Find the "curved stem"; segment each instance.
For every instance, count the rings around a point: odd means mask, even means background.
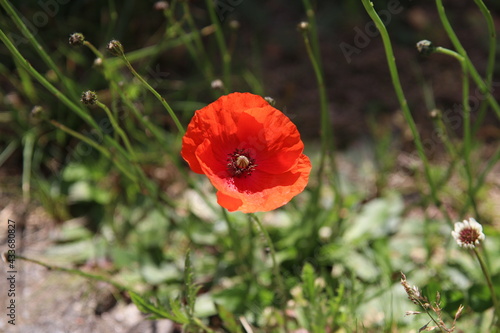
[[[148,83],[139,73],[137,73],[125,55],[126,54],[122,54],[118,56],[124,61],[126,65],[132,73],[150,92],[160,101],[167,111],[174,122],[178,130],[182,134],[186,133],[182,125],[173,110],[163,97],[150,85]]]
[[[43,86],[64,104],[78,115],[85,121],[94,128],[100,133],[102,133],[101,129],[95,121],[89,114],[76,104],[68,98],[65,94],[60,91],[50,83],[47,79],[31,66],[31,65],[22,55],[13,44],[11,40],[6,36],[4,32],[0,28],[0,39],[11,53],[13,57],[17,59],[23,68]]]
[[[74,274],[86,278],[94,280],[99,281],[105,282],[113,286],[122,291],[130,291],[130,288],[124,286],[104,276],[95,274],[88,273],[80,270],[51,265],[37,260],[28,258],[20,255],[15,256],[16,261],[18,259],[45,267],[49,270],[64,272]]]
[[[424,148],[414,120],[412,116],[409,108],[401,85],[393,51],[390,39],[386,28],[374,8],[372,3],[368,0],[361,0],[367,12],[380,32],[384,46],[387,60],[394,88],[405,119],[410,128],[419,157],[423,162],[425,176],[430,188],[431,193],[430,194],[436,206],[441,207],[440,201],[438,198],[435,183],[431,176],[430,171],[429,163],[424,151]]]
[[[459,61],[462,71],[462,94],[463,126],[463,135],[464,139],[463,150],[463,156],[467,181],[467,186],[468,200],[472,205],[475,215],[479,217],[479,214],[476,202],[474,198],[475,194],[473,183],[473,178],[470,160],[470,154],[472,147],[471,127],[470,118],[469,91],[469,82],[468,67],[465,60],[465,57],[451,50],[441,47],[436,47],[435,52],[445,54],[453,57]]]
[[[489,88],[485,83],[475,68],[455,33],[446,15],[442,1],[443,0],[436,0],[436,4],[438,12],[440,18],[444,28],[452,43],[459,54],[463,56],[465,60],[470,74],[472,78],[480,89],[481,93],[485,94],[487,100],[490,105],[495,112],[498,118],[500,118],[500,106],[497,101],[493,97]]]
[[[107,115],[114,129],[122,139],[128,151],[132,158],[133,162],[137,162],[137,157],[134,151],[128,138],[123,130],[119,125],[114,116],[107,106],[104,104],[98,101],[96,101],[96,105],[103,109]]]
[[[487,24],[489,39],[489,51],[486,72],[486,82],[487,88],[491,91],[493,79],[493,75],[495,66],[496,46],[496,36],[495,25],[493,19],[489,10],[486,6],[482,0],[474,0],[476,4],[479,8],[485,19]],[[483,121],[486,114],[488,103],[484,99],[481,103],[473,130],[473,133],[476,133]]]
[[[231,55],[228,50],[220,22],[215,11],[214,4],[213,0],[206,0],[206,3],[210,19],[215,27],[215,35],[220,52],[222,57],[223,65],[224,89],[226,93],[231,91],[231,77],[230,72],[231,68]]]
[[[473,248],[474,253],[479,262],[482,271],[487,283],[488,287],[490,291],[492,300],[497,318],[497,326],[500,326],[500,305],[497,298],[489,272],[485,263],[477,249],[478,248]]]
[[[48,55],[40,43],[36,39],[34,35],[19,16],[16,11],[7,0],[0,0],[0,3],[14,23],[30,43],[43,61],[49,68],[53,70],[56,75],[62,82],[71,96],[73,100],[78,100],[78,96],[73,88],[74,86],[72,81],[62,74],[57,65],[53,62],[52,58]]]
[[[284,321],[283,328],[286,333],[286,324],[287,320],[286,307],[287,300],[285,286],[280,270],[279,265],[276,259],[276,254],[274,246],[269,234],[265,228],[262,224],[259,218],[254,214],[250,212],[249,216],[257,225],[265,239],[269,249],[272,261],[275,281],[277,285],[279,293],[279,300],[281,304],[282,308]]]

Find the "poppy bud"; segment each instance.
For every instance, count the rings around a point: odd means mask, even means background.
[[[240,26],[240,22],[236,20],[231,20],[229,23],[229,27],[234,30],[238,30]]]
[[[267,96],[263,98],[272,106],[275,106],[276,102],[275,101],[272,97]]]
[[[309,28],[309,23],[305,21],[303,21],[299,23],[298,26],[299,31],[304,32],[306,32]]]
[[[224,88],[224,84],[221,79],[216,79],[211,82],[211,85],[212,89],[218,90],[217,89],[223,90],[222,89]]]
[[[87,105],[93,105],[96,103],[97,99],[97,94],[93,91],[88,90],[88,91],[83,92],[81,99],[81,102]]]
[[[424,55],[428,55],[432,54],[435,50],[435,47],[431,41],[425,40],[420,40],[416,45],[418,52]]]
[[[42,106],[38,105],[37,105],[33,107],[31,111],[31,116],[35,118],[40,118],[43,112],[44,111]]]
[[[437,119],[442,117],[442,115],[441,111],[437,109],[434,109],[430,111],[429,116],[433,119]]]
[[[116,56],[124,56],[124,49],[122,45],[119,41],[115,40],[113,40],[109,42],[107,46],[107,50],[112,54]]]
[[[79,33],[74,33],[70,35],[69,40],[69,44],[72,46],[80,46],[84,44],[85,40],[85,38],[83,34]]]
[[[169,7],[169,3],[166,1],[157,1],[156,3],[155,1],[153,8],[158,11],[163,11],[168,9]]]

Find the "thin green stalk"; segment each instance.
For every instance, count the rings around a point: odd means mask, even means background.
[[[320,210],[318,209],[319,199],[323,182],[323,177],[325,165],[329,156],[332,175],[332,186],[335,196],[335,203],[332,208],[338,212],[343,205],[343,198],[340,183],[335,153],[335,146],[333,130],[328,108],[328,100],[324,75],[322,67],[317,28],[314,10],[309,0],[302,0],[307,14],[308,20],[307,24],[299,23],[299,29],[302,34],[308,56],[313,67],[318,87],[320,103],[321,125],[321,150],[320,161],[317,173],[318,184],[313,193],[311,201],[312,202],[304,216],[315,216]],[[320,221],[315,218],[313,219],[318,222],[317,228],[319,228]],[[317,229],[312,231],[316,233]]]
[[[198,28],[197,28],[192,16],[188,2],[182,2],[183,7],[187,22],[192,31],[194,35],[193,41],[196,46],[197,50],[197,55],[203,59],[203,65],[202,69],[205,73],[206,77],[211,81],[215,80],[214,79],[214,72],[212,63],[209,60]]]
[[[500,106],[497,101],[493,97],[489,88],[485,83],[475,68],[455,33],[446,15],[442,0],[436,0],[436,4],[439,16],[445,30],[452,43],[459,54],[464,57],[468,68],[468,71],[478,87],[479,87],[480,91],[485,95],[488,102],[495,112],[498,118],[500,118]]]
[[[480,217],[479,214],[476,202],[474,198],[472,169],[471,171],[470,154],[472,146],[471,128],[470,119],[469,90],[469,82],[468,67],[464,57],[453,51],[442,47],[436,47],[435,52],[445,54],[456,58],[460,63],[462,71],[462,99],[464,140],[463,151],[463,156],[467,180],[467,186],[468,200],[472,205],[476,216]]]
[[[22,33],[28,40],[40,57],[50,69],[52,69],[57,76],[62,82],[68,92],[74,100],[78,100],[78,96],[73,88],[73,82],[63,75],[56,64],[55,64],[50,56],[46,53],[41,44],[37,41],[35,37],[30,30],[29,30],[15,10],[7,0],[0,0],[0,3],[6,11],[8,15],[16,25]]]
[[[43,86],[68,107],[78,115],[85,121],[90,125],[101,133],[101,129],[91,116],[87,113],[79,106],[71,101],[66,95],[53,86],[46,78],[33,68],[30,64],[21,54],[13,44],[11,40],[6,36],[4,32],[0,28],[0,39],[12,54],[14,58],[16,58],[25,70],[32,76]]]
[[[241,260],[243,256],[242,257],[241,244],[241,240],[238,235],[238,234],[230,220],[228,215],[226,209],[221,207],[222,213],[223,216],[226,223],[231,241],[231,245],[235,254],[236,260],[237,261]]]
[[[36,137],[34,131],[28,131],[24,137],[23,160],[22,185],[23,201],[28,204],[30,198],[31,178],[32,168],[32,164],[34,145]]]
[[[182,134],[186,133],[182,125],[177,117],[175,113],[170,106],[162,96],[150,85],[148,83],[141,75],[137,73],[123,52],[119,52],[121,53],[117,55],[125,62],[126,65],[132,73],[150,92],[160,101],[167,111],[174,122],[178,130]]]
[[[90,42],[85,40],[83,43],[83,45],[89,48],[94,54],[97,58],[105,59],[102,53],[91,43]]]
[[[5,162],[12,154],[17,148],[19,144],[20,143],[16,140],[12,140],[14,141],[10,141],[10,142],[0,154],[0,168]]]
[[[145,118],[130,100],[124,93],[122,89],[118,87],[117,83],[109,78],[109,74],[107,68],[109,64],[109,59],[105,59],[103,55],[91,42],[85,41],[84,44],[86,46],[99,58],[103,60],[104,72],[114,91],[118,92],[121,98],[134,114],[138,121],[154,135],[157,139],[161,141],[165,141],[165,136],[149,121],[145,119]]]
[[[487,24],[489,40],[489,49],[487,65],[486,72],[486,84],[488,88],[492,88],[491,87],[495,65],[496,47],[496,34],[495,25],[493,19],[489,10],[486,6],[482,0],[474,0],[476,4],[479,8],[485,19]]]
[[[322,73],[322,65],[321,56],[318,37],[317,27],[314,8],[312,6],[310,0],[303,0],[303,4],[306,10],[307,20],[309,23],[309,27],[311,35],[311,46],[317,62],[319,67]]]
[[[139,60],[149,57],[155,56],[159,54],[163,53],[167,50],[183,45],[194,38],[195,33],[188,33],[178,37],[174,39],[165,41],[161,41],[154,45],[141,48],[127,53],[127,59],[132,63]],[[114,58],[108,58],[107,60],[109,67],[113,69],[123,67],[121,66],[125,63],[120,60],[122,59]]]
[[[498,301],[489,272],[485,263],[482,257],[478,251],[477,248],[473,248],[473,251],[475,255],[478,260],[484,276],[486,280],[488,288],[489,288],[494,307],[497,318],[497,327],[500,327],[500,304]]]
[[[132,174],[123,166],[116,160],[116,158],[111,155],[111,153],[102,146],[98,144],[94,141],[82,134],[73,130],[58,122],[54,120],[50,120],[50,123],[59,129],[84,142],[97,150],[107,158],[114,162],[115,164],[123,173],[125,175],[135,183],[138,179]]]
[[[372,3],[368,0],[362,0],[365,9],[373,21],[380,32],[384,47],[393,85],[405,119],[412,133],[419,157],[422,161],[426,178],[430,188],[431,193],[431,197],[437,206],[441,207],[440,201],[438,198],[435,183],[431,176],[429,163],[425,154],[423,145],[415,123],[407,103],[400,81],[391,42],[386,28],[374,8]]]
[[[334,150],[331,146],[333,139],[331,128],[332,128],[328,111],[328,102],[323,74],[320,67],[318,59],[316,58],[312,49],[309,37],[306,30],[302,33],[308,55],[312,64],[317,81],[320,100],[321,120],[321,152],[320,163],[318,169],[318,192],[321,187],[326,160],[329,151]],[[340,199],[341,196],[337,181],[333,183],[336,199]],[[334,174],[337,174],[335,166],[334,154],[331,155],[332,161],[332,167],[334,171]]]
[[[250,212],[249,216],[257,225],[265,239],[269,249],[272,261],[275,281],[276,282],[279,294],[279,300],[281,304],[282,308],[282,313],[284,320],[282,329],[286,332],[287,327],[287,318],[286,309],[287,301],[285,285],[280,270],[279,265],[276,259],[276,252],[272,241],[269,234],[265,228],[262,224],[259,218],[254,214]]]
[[[110,278],[100,275],[88,273],[80,270],[62,267],[49,264],[33,259],[32,259],[16,254],[15,259],[19,259],[28,262],[36,264],[44,267],[48,269],[48,270],[57,271],[68,273],[80,276],[89,279],[105,282],[113,286],[122,291],[131,291],[130,288],[124,286],[118,283],[111,280]]]
[[[489,10],[486,6],[482,0],[474,0],[476,4],[479,8],[485,19],[487,24],[489,40],[489,49],[487,65],[486,72],[486,83],[487,87],[491,92],[493,76],[495,66],[496,46],[496,36],[495,25],[493,19]],[[479,129],[483,121],[486,114],[488,103],[482,101],[479,109],[477,118],[472,131],[474,135]]]
[[[122,89],[119,88],[116,82],[112,81],[111,83],[114,90],[118,92],[119,95],[124,102],[126,106],[130,109],[138,121],[148,130],[153,134],[155,138],[161,142],[166,142],[166,138],[162,130],[157,127],[146,118],[138,109],[134,104],[125,94]]]
[[[122,139],[129,153],[132,157],[132,161],[137,163],[137,156],[132,147],[128,138],[125,133],[119,125],[114,116],[106,105],[98,101],[96,101],[96,105],[98,106],[105,111],[114,129]]]
[[[220,22],[215,11],[214,4],[213,0],[205,0],[210,19],[212,23],[215,27],[215,33],[218,46],[222,57],[223,67],[224,89],[226,93],[231,91],[231,55],[228,50]]]
[[[486,178],[487,175],[500,159],[500,147],[490,159],[489,158],[487,165],[478,175],[476,184],[473,190],[474,195],[478,193],[478,192],[482,187],[485,182]],[[465,202],[467,203],[462,207],[461,213],[460,211],[460,216],[463,216],[467,210],[469,206],[468,207],[469,202]]]

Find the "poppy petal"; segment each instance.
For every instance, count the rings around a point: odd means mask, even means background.
[[[227,171],[226,164],[220,161],[213,152],[213,148],[210,141],[206,140],[197,151],[197,155],[203,170],[215,188],[219,190],[218,199],[219,204],[232,212],[237,201],[227,199],[227,197],[240,200],[243,203],[236,209],[244,212],[267,211],[275,209],[282,206],[291,200],[294,196],[303,191],[307,184],[311,166],[309,159],[306,155],[301,155],[296,164],[289,171],[279,174],[271,174],[258,170],[246,177],[231,177]]]
[[[224,138],[229,137],[236,132],[237,128],[236,123],[241,113],[248,109],[270,105],[262,97],[248,93],[234,93],[229,95],[220,97],[219,99],[196,112],[191,121],[183,138],[181,154],[194,172],[202,174],[203,173],[195,155],[196,148],[203,142],[205,138],[218,137],[222,144],[224,143]]]
[[[238,120],[237,127],[237,134],[240,141],[240,147],[250,148],[256,151],[256,160],[259,170],[274,174],[278,174],[288,170],[296,163],[297,159],[303,151],[304,145],[300,139],[300,135],[295,125],[281,112],[270,106],[257,109],[250,109],[244,112]]]

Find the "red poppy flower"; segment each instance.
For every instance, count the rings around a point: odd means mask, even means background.
[[[308,157],[302,154],[304,146],[296,126],[281,112],[273,107],[262,97],[248,93],[233,93],[222,97],[205,107],[197,111],[191,121],[183,138],[181,154],[194,172],[206,175],[217,190],[218,203],[230,211],[238,210],[246,213],[272,210],[284,205],[303,190],[307,184],[311,166]]]

